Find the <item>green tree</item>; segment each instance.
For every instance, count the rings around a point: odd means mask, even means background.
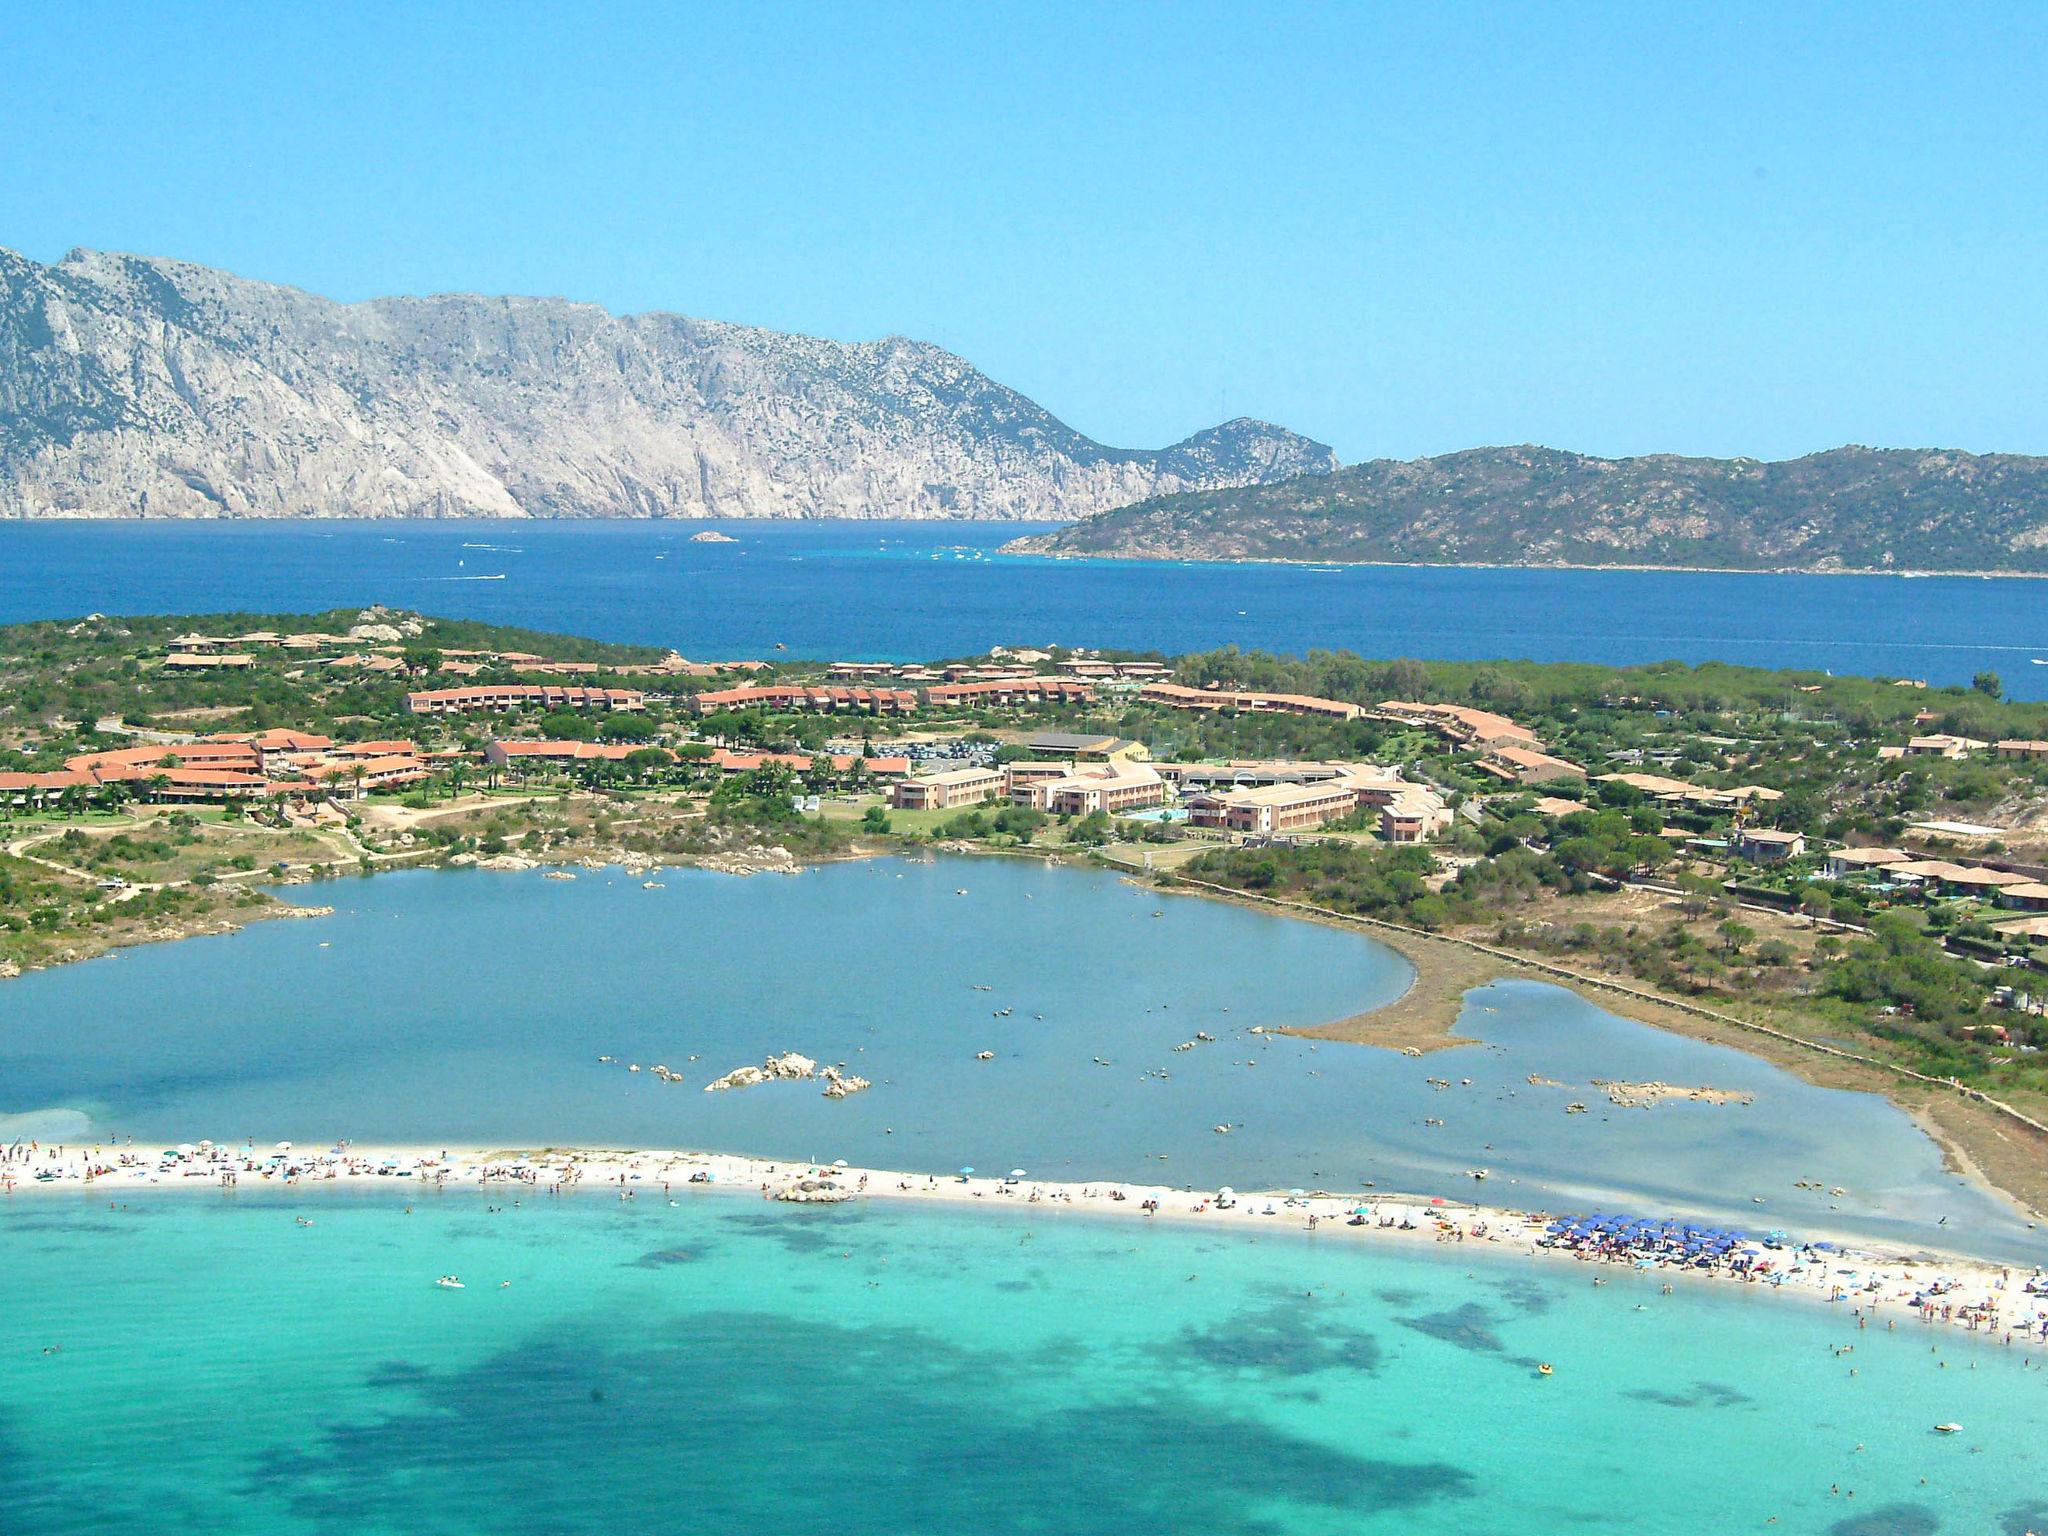
[[[1738,954],[1756,938],[1756,929],[1731,918],[1719,923],[1717,930],[1726,951],[1731,955]]]

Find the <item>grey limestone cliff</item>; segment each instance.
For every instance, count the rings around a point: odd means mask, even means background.
[[[850,344],[662,313],[622,316],[568,300],[457,295],[345,303],[183,262],[81,251],[48,266],[0,249],[0,517],[779,517],[1067,519],[1169,492],[1250,484],[1336,468],[1329,448],[1260,422],[1239,418],[1157,451],[1111,449],[1091,440],[945,350],[901,337]]]

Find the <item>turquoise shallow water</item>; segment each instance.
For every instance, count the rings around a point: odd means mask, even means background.
[[[1670,1298],[1626,1273],[1595,1290],[1582,1269],[1277,1231],[1253,1235],[1041,1209],[775,1208],[737,1191],[620,1202],[594,1193],[497,1209],[485,1194],[334,1190],[139,1193],[112,1207],[81,1193],[18,1195],[0,1206],[0,1525],[10,1536],[612,1532],[917,1533],[1499,1533],[2011,1533],[2048,1520],[2048,1375],[2016,1350],[1909,1322],[1859,1333],[1841,1309],[1697,1287]],[[469,1289],[442,1292],[432,1278],[452,1269]]]
[[[1119,1178],[1195,1186],[1383,1188],[1539,1207],[1690,1213],[1803,1232],[1845,1231],[2039,1261],[2048,1247],[1997,1201],[1943,1172],[1935,1146],[1878,1097],[1818,1090],[1754,1058],[1617,1019],[1563,989],[1517,982],[1474,992],[1461,1029],[1484,1043],[1424,1058],[1249,1034],[1250,1027],[1323,1022],[1396,996],[1410,977],[1405,960],[1357,935],[1192,898],[1161,898],[1101,872],[1012,860],[842,863],[786,879],[665,871],[658,891],[614,870],[571,881],[469,871],[395,873],[290,892],[339,910],[321,921],[263,923],[235,935],[154,946],[9,982],[0,1023],[0,1132],[64,1141],[132,1135],[166,1144],[196,1140],[691,1147],[934,1171],[1022,1166],[1045,1178]],[[840,1103],[798,1084],[705,1095],[716,1074],[785,1049],[848,1063],[876,1086]],[[1589,1084],[1595,1076],[1705,1084],[1755,1092],[1753,1106],[1612,1110]],[[680,1088],[625,1070],[631,1060],[684,1073]],[[1568,1091],[1529,1085],[1530,1073],[1574,1085]],[[1177,1053],[1200,1030],[1218,1041]]]

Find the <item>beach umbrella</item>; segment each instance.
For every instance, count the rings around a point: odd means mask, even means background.
[[[1227,1186],[1220,1186],[1217,1192],[1219,1196],[1231,1196],[1235,1194],[1234,1188]]]
[[[837,1168],[846,1168],[848,1164],[846,1159],[839,1159],[835,1161],[833,1166]]]
[[[1289,1195],[1295,1197],[1300,1197],[1306,1194],[1305,1189],[1297,1188],[1293,1188],[1289,1190]]]
[[[973,1167],[969,1166],[960,1168],[959,1173],[961,1177],[966,1177],[972,1175],[975,1171]]]
[[[1009,1178],[1014,1179],[1022,1179],[1028,1176],[1025,1169],[1019,1168],[1015,1168],[1010,1171]]]
[[[292,1143],[289,1141],[281,1141],[275,1145],[274,1151],[283,1152],[289,1152],[292,1148]]]

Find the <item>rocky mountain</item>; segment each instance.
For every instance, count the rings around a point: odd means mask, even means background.
[[[1458,564],[1656,566],[1734,569],[2048,571],[2048,458],[1848,447],[1778,463],[1658,455],[1610,460],[1535,446],[1482,448],[1412,461],[1374,460],[1323,475],[1240,489],[1162,495],[1006,546],[1016,552],[1137,557]]]
[[[849,344],[661,313],[625,316],[562,299],[443,296],[344,303],[182,262],[79,251],[49,266],[0,250],[0,516],[159,517],[740,517],[1069,518],[1166,492],[1252,483],[1335,468],[1329,448],[1249,418],[1231,421],[1161,451],[1118,450],[1096,443],[941,348],[901,338]]]

